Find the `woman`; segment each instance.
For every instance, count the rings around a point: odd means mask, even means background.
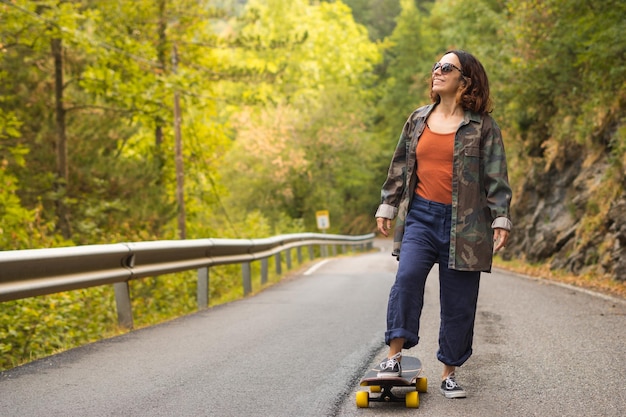
[[[393,253],[399,260],[397,275],[389,296],[385,341],[389,346],[388,358],[380,364],[379,376],[400,375],[402,349],[408,349],[417,345],[426,278],[436,262],[439,266],[441,318],[437,359],[443,363],[441,391],[446,398],[461,398],[467,395],[455,380],[455,368],[462,365],[472,354],[473,331],[481,271],[490,272],[493,254],[506,245],[512,225],[509,216],[512,193],[508,180],[506,159],[500,130],[490,115],[491,107],[488,79],[482,64],[472,55],[462,50],[447,51],[433,67],[431,81],[431,104],[415,110],[406,122],[392,159],[387,178],[382,188],[382,201],[375,216],[378,230],[386,237],[391,226],[391,220],[397,217]]]

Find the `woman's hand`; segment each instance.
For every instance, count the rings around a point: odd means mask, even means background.
[[[493,240],[494,238],[494,253],[501,249],[505,247],[508,241],[509,233],[509,231],[505,229],[497,228],[494,231]]]
[[[376,218],[378,231],[386,237],[388,237],[389,233],[388,231],[391,229],[391,219],[386,219],[381,217],[377,217],[379,218]]]

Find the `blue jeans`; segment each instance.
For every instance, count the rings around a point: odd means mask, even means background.
[[[480,279],[480,271],[456,271],[448,268],[451,220],[451,206],[427,200],[415,195],[406,219],[396,279],[390,291],[387,316],[387,331],[385,335],[385,341],[388,345],[392,339],[405,338],[404,348],[408,349],[418,344],[419,338],[420,319],[424,301],[424,290],[427,277],[435,263],[439,263],[440,297],[440,323],[438,360],[447,365],[460,366],[471,356],[474,326]]]

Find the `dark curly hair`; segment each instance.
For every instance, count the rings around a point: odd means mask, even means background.
[[[462,50],[449,50],[444,55],[451,53],[455,54],[458,58],[462,69],[461,79],[465,82],[464,88],[460,90],[457,96],[457,102],[462,106],[464,110],[469,110],[481,114],[491,113],[492,109],[492,102],[490,96],[489,81],[485,70],[482,64],[471,54]],[[440,96],[432,91],[432,78],[431,81],[431,91],[430,95],[433,102],[438,103],[440,100]]]

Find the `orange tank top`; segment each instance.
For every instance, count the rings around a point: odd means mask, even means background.
[[[415,192],[421,197],[433,201],[445,204],[452,204],[452,188],[453,154],[455,132],[445,134],[433,133],[427,125],[424,131],[419,139],[416,151],[418,183]]]

